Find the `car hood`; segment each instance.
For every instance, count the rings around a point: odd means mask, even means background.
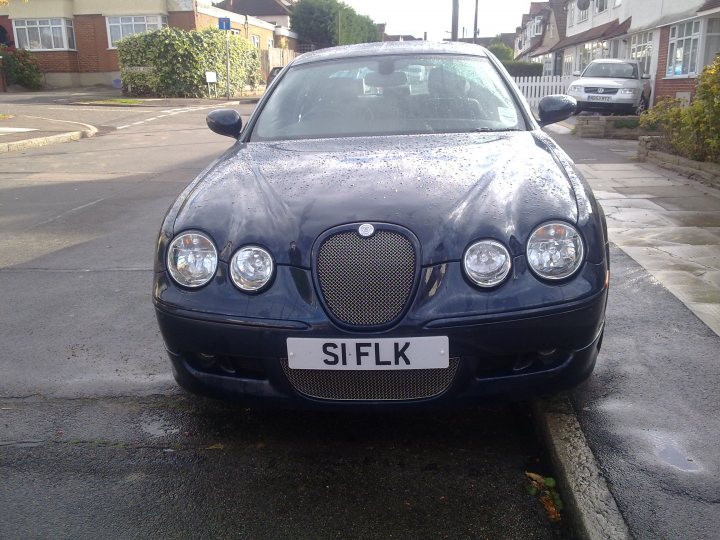
[[[586,87],[621,88],[638,88],[642,86],[640,81],[635,79],[624,79],[602,78],[595,78],[590,77],[578,79],[571,84]]]
[[[566,173],[541,138],[530,132],[486,134],[451,134],[240,143],[207,171],[187,195],[175,218],[174,233],[193,228],[211,234],[225,262],[241,245],[258,244],[270,249],[278,263],[310,267],[312,246],[319,234],[339,224],[371,222],[397,224],[410,229],[422,246],[421,260],[423,265],[460,259],[469,242],[483,238],[496,238],[506,244],[515,257],[524,253],[524,244],[532,229],[549,218],[577,222],[577,200]]]

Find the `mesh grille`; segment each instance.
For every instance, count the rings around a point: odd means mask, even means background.
[[[396,232],[382,230],[368,238],[360,236],[356,231],[347,231],[332,235],[325,240],[319,249],[317,263],[318,281],[327,306],[337,319],[348,325],[365,326],[381,325],[391,322],[401,314],[410,297],[415,275],[416,257],[413,245],[406,237]]]
[[[449,387],[455,375],[459,362],[459,358],[450,358],[448,368],[434,369],[365,371],[306,370],[290,369],[287,359],[280,359],[283,369],[293,387],[299,392],[310,397],[332,400],[376,400],[380,401],[421,399],[439,395]]]

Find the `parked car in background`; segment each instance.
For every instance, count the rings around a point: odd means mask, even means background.
[[[279,66],[281,67],[273,67],[270,71],[267,78],[266,83],[266,87],[269,86],[274,79],[280,72],[283,68],[283,67]]]
[[[567,96],[547,96],[540,101],[538,122],[497,59],[479,46],[455,43],[393,42],[324,49],[297,57],[259,102],[244,130],[237,110],[216,110],[208,115],[209,128],[238,141],[186,188],[165,216],[157,242],[153,295],[157,318],[178,384],[193,392],[263,404],[327,409],[425,407],[476,403],[488,399],[523,399],[574,386],[591,374],[602,341],[609,276],[608,241],[604,216],[589,187],[569,158],[540,127],[570,117],[577,104]],[[409,92],[408,66],[421,66],[428,79],[421,92]]]
[[[637,60],[599,59],[591,62],[583,72],[574,72],[580,78],[572,82],[568,89],[568,94],[577,100],[577,113],[584,111],[593,111],[630,114],[638,114],[649,107],[651,94],[650,75],[642,73],[642,69]]]

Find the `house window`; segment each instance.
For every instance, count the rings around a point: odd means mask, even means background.
[[[274,48],[274,40],[271,36],[270,38],[267,38],[267,48],[270,49]]]
[[[666,73],[667,76],[672,76],[693,75],[697,73],[698,47],[700,32],[700,20],[695,20],[670,27],[670,32]]]
[[[707,34],[705,46],[704,66],[706,66],[712,63],[717,55],[720,54],[720,18],[711,18],[707,20]]]
[[[253,35],[251,36],[253,45],[257,48],[261,47],[260,46],[260,36],[258,35]]]
[[[652,43],[653,33],[651,32],[642,33],[633,35],[630,40],[630,58],[638,60],[642,69],[642,73],[650,73],[650,66],[652,54]]]
[[[589,9],[587,8],[582,10],[578,9],[578,22],[583,22],[588,20],[588,15]]]
[[[608,6],[608,0],[596,0],[595,9],[596,9],[596,13],[601,13],[607,10]]]
[[[537,36],[542,34],[542,20],[543,20],[541,16],[539,16],[534,19],[533,30],[533,36]]]
[[[573,26],[575,21],[575,0],[571,0],[567,5],[567,26]]]
[[[54,50],[72,50],[76,49],[73,25],[72,19],[53,18],[55,19],[20,19],[12,21],[15,33],[15,42],[19,48],[33,51]]]
[[[571,75],[574,71],[574,50],[568,49],[564,50],[563,63],[563,75]]]
[[[109,48],[115,48],[119,40],[128,36],[158,29],[167,26],[167,16],[156,15],[158,16],[131,16],[109,17],[106,18],[108,33]]]

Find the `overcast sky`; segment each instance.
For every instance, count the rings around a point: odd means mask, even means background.
[[[452,0],[341,0],[352,7],[360,14],[369,16],[377,23],[387,22],[386,33],[391,34],[409,34],[422,38],[423,32],[427,31],[429,40],[441,40],[446,37],[450,37],[451,23]],[[492,36],[504,32],[514,32],[516,27],[520,25],[522,14],[529,10],[530,0],[479,0],[478,30],[480,36]],[[461,38],[465,27],[465,37],[472,37],[474,17],[475,0],[460,0],[459,33]]]

